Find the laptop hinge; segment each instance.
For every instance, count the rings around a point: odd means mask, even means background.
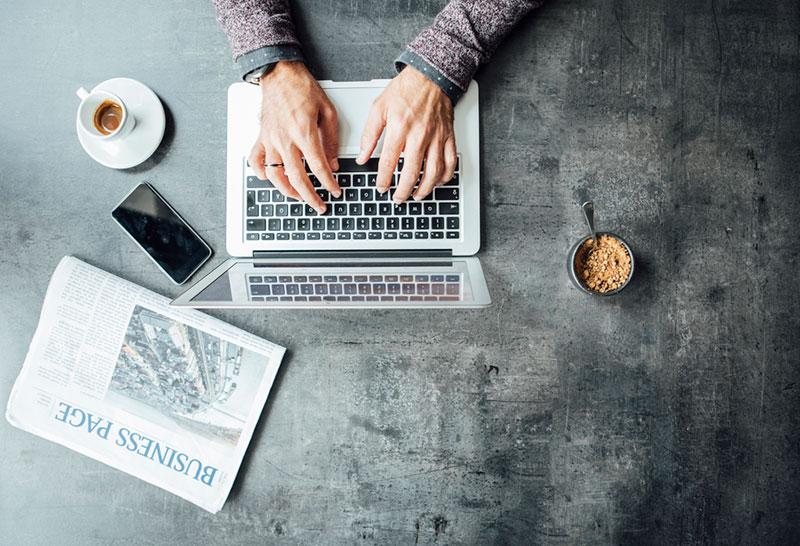
[[[398,258],[404,257],[413,258],[452,258],[453,255],[452,250],[435,250],[425,249],[423,250],[374,250],[370,251],[348,250],[324,251],[253,251],[253,258],[322,258],[326,259],[333,258],[369,258],[373,259]]]

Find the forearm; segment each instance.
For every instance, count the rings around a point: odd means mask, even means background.
[[[407,50],[397,60],[400,66],[409,64],[419,69],[445,91],[455,101],[465,91],[478,67],[489,60],[490,56],[515,24],[529,12],[542,4],[544,0],[451,0],[437,16],[433,24],[418,35],[408,46]]]
[[[243,76],[254,70],[281,60],[303,60],[302,54],[291,17],[288,0],[213,0],[218,20],[229,41],[235,63]]]

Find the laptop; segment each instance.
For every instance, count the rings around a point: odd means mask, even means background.
[[[175,299],[171,305],[198,308],[472,308],[490,305],[490,297],[480,262],[474,255],[480,247],[479,138],[478,86],[474,81],[455,108],[455,128],[458,151],[458,166],[454,178],[423,201],[395,205],[391,200],[403,161],[398,165],[390,191],[382,195],[374,189],[381,141],[373,157],[363,166],[354,163],[359,151],[360,134],[373,101],[389,83],[389,79],[363,82],[319,82],[338,110],[340,138],[339,171],[334,173],[343,193],[337,200],[308,172],[328,211],[322,216],[305,204],[285,197],[269,182],[258,179],[246,160],[259,131],[260,88],[247,83],[232,84],[228,91],[228,115],[226,248],[231,257]]]

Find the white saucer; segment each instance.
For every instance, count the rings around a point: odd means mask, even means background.
[[[120,97],[135,119],[135,125],[130,134],[110,141],[96,139],[90,135],[76,122],[78,137],[83,148],[89,156],[104,166],[116,169],[126,169],[140,164],[150,157],[158,147],[164,135],[166,120],[163,106],[155,93],[148,87],[139,81],[128,78],[113,78],[98,84],[93,90],[102,90],[113,93]]]

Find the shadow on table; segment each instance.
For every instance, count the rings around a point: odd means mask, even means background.
[[[160,163],[168,153],[175,136],[175,124],[174,117],[167,103],[159,95],[159,99],[163,105],[165,116],[165,130],[161,141],[158,147],[150,157],[142,163],[138,165],[125,170],[128,173],[138,174],[148,171]]]
[[[232,501],[238,497],[250,465],[250,460],[263,432],[264,427],[269,417],[273,404],[270,403],[268,398],[266,405],[259,418],[254,429],[253,434],[248,447],[243,457],[242,462],[229,494],[228,501]],[[285,369],[290,365],[291,357],[291,352],[287,350],[284,356],[270,391],[274,395],[279,389],[285,373]]]

